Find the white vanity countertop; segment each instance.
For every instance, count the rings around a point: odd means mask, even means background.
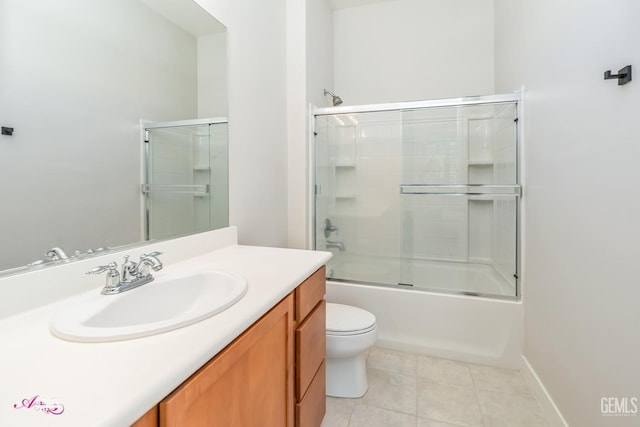
[[[69,300],[60,301],[0,320],[0,338],[3,344],[0,353],[0,426],[110,426],[128,426],[161,400],[270,309],[331,257],[330,253],[287,249],[233,245],[173,264],[165,263],[165,267],[156,277],[185,269],[214,268],[234,272],[244,276],[248,283],[248,291],[240,301],[223,312],[190,326],[148,337],[108,343],[79,343],[65,341],[55,337],[49,331],[50,318]],[[60,415],[25,407],[34,396],[38,396],[55,413],[55,401],[65,406]]]

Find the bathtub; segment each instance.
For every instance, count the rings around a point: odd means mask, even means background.
[[[498,298],[514,298],[516,294],[514,279],[508,277],[492,265],[484,263],[438,261],[341,253],[335,255],[327,266],[327,275],[329,279],[335,278],[339,281],[346,281],[358,283],[376,283],[405,286],[442,292],[458,293],[462,292],[482,296],[492,296]]]
[[[366,309],[376,316],[378,328],[378,346],[386,348],[487,365],[515,369],[520,367],[523,343],[523,307],[521,301],[517,301],[433,292],[421,289],[352,283],[327,279],[327,301],[351,305]]]

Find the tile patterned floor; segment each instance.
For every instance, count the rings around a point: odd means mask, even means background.
[[[369,389],[361,399],[343,399],[327,397],[327,412],[321,427],[461,427],[551,427],[519,371],[495,368],[374,347],[369,352],[367,362]]]

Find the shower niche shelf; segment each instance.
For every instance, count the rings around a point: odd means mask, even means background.
[[[335,165],[336,168],[355,168],[356,166],[355,162],[343,161],[345,162],[337,162]]]
[[[470,195],[469,197],[468,195],[468,200],[474,202],[494,202],[494,198],[492,196],[480,195]]]
[[[493,162],[481,162],[483,163],[468,161],[468,177],[469,183],[474,184],[489,184],[493,183],[494,173],[494,166]]]
[[[336,190],[335,197],[337,200],[342,199],[355,199],[357,193],[356,188],[356,173],[355,164],[352,166],[340,166],[336,165],[335,174],[335,180]]]

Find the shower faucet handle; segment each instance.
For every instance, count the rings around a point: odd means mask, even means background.
[[[326,219],[325,222],[324,234],[325,238],[328,238],[332,232],[334,232],[338,233],[339,231],[338,227],[337,227],[331,223],[330,219]]]

